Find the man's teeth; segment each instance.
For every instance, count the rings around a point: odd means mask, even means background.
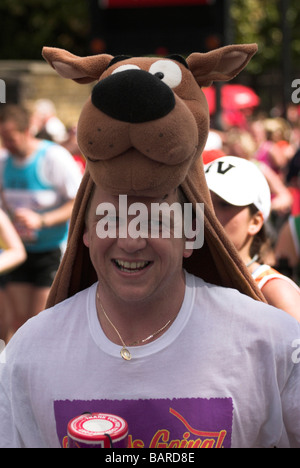
[[[114,260],[115,263],[119,269],[123,271],[130,272],[137,271],[142,269],[149,265],[150,262],[146,261],[131,262],[118,260]]]

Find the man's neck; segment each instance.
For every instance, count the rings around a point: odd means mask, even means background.
[[[184,299],[185,291],[185,282],[184,278],[179,286],[174,290],[172,295],[166,294],[158,299],[150,302],[145,301],[140,303],[122,304],[111,306],[112,302],[103,301],[101,290],[98,287],[98,295],[97,304],[98,318],[102,328],[107,337],[113,342],[121,345],[120,340],[115,329],[116,328],[127,346],[137,342],[141,346],[143,340],[154,334],[152,339],[147,340],[148,344],[164,334],[172,324],[180,311]],[[160,329],[161,333],[157,333]]]
[[[38,146],[40,142],[38,139],[30,137],[26,142],[24,146],[17,154],[13,154],[14,157],[21,161],[25,161],[26,159],[30,158],[32,154],[36,151]]]

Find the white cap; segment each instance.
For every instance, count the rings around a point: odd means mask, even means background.
[[[211,163],[204,166],[207,184],[209,189],[230,204],[236,206],[247,206],[254,204],[263,215],[265,221],[268,217],[271,209],[271,195],[269,186],[266,179],[258,166],[254,163],[242,158],[233,156],[225,156],[215,160]]]

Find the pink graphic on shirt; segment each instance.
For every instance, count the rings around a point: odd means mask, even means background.
[[[160,449],[167,448],[231,448],[231,443],[233,412],[232,398],[214,398],[210,399],[196,398],[184,398],[180,399],[119,400],[92,400],[88,401],[78,400],[72,401],[68,400],[54,401],[54,407],[57,432],[61,446],[66,448],[67,440],[67,424],[73,418],[85,412],[98,412],[114,414],[124,418],[129,426],[129,448],[156,448]]]

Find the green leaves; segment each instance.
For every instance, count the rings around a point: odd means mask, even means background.
[[[89,0],[0,0],[0,59],[41,59],[41,50],[44,45],[64,48],[71,51],[77,55],[85,55],[89,53],[88,46],[90,26]],[[270,68],[280,68],[282,55],[282,0],[231,0],[231,12],[235,43],[249,43],[256,42],[259,46],[259,52],[247,67],[247,72],[260,73]],[[295,67],[300,59],[300,17],[299,0],[289,0],[289,6],[287,17],[291,32],[291,42],[292,57]]]
[[[45,45],[70,49],[79,55],[86,53],[87,45],[87,38],[89,30],[89,19],[88,4],[86,0],[1,0],[0,7],[0,57],[2,60],[9,59],[41,59],[41,49]]]
[[[256,55],[255,60],[251,61],[247,67],[247,71],[254,73],[260,73],[271,68],[280,68],[282,57],[282,41],[283,37],[282,24],[283,19],[282,12],[282,0],[246,0],[231,0],[231,11],[235,34],[235,43],[252,42],[256,42],[259,46],[259,53]],[[300,55],[300,19],[299,0],[289,0],[289,7],[287,13],[287,20],[290,28],[291,40],[290,46],[295,65],[299,63]]]

